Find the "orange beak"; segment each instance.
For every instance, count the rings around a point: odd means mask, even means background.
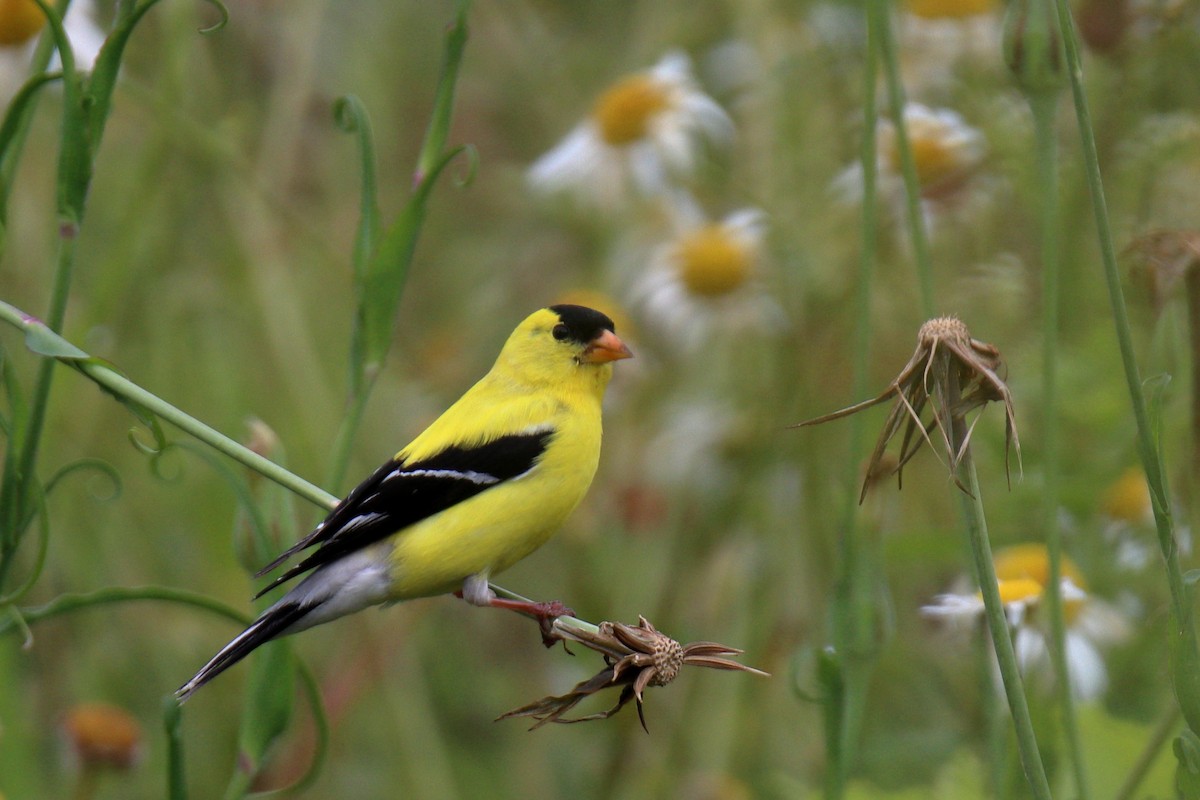
[[[604,330],[589,343],[583,352],[581,359],[582,363],[601,364],[633,357],[631,350],[611,330]]]

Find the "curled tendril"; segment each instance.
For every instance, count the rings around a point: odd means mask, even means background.
[[[200,34],[207,35],[215,33],[225,27],[229,21],[230,15],[226,6],[219,0],[205,0],[211,5],[215,7],[220,15],[220,19],[212,25],[197,29]]]
[[[360,99],[355,94],[340,96],[333,104],[333,114],[335,123],[342,132],[349,133],[354,133],[358,132],[366,127],[368,119],[366,110]]]
[[[157,441],[153,444],[144,443],[140,438],[141,429],[135,426],[130,428],[127,433],[127,437],[133,447],[141,453],[154,459],[158,457],[170,445],[165,440]]]
[[[109,502],[118,498],[121,494],[123,486],[120,476],[116,468],[104,460],[96,458],[81,458],[59,468],[45,484],[44,493],[48,496],[62,480],[76,473],[91,471],[108,478],[110,489],[107,494],[92,493],[93,498],[101,502]]]
[[[479,171],[480,159],[478,150],[472,143],[458,147],[448,155],[451,159],[461,153],[465,159],[465,164],[461,167],[461,171],[452,175],[453,185],[459,189],[466,188],[473,182]]]
[[[177,483],[181,481],[184,474],[183,466],[177,462],[172,470],[168,471],[169,465],[166,460],[167,455],[183,448],[180,443],[167,443],[160,450],[152,451],[145,451],[149,457],[149,461],[151,472],[155,477],[167,483]],[[129,436],[133,440],[133,430]],[[135,440],[135,445],[139,444]]]
[[[479,162],[478,150],[472,145],[459,145],[443,154],[434,164],[431,170],[426,174],[419,174],[415,176],[414,185],[427,189],[433,185],[444,170],[461,155],[465,154],[466,158],[465,170],[461,177],[454,177],[454,183],[456,187],[461,188],[470,184],[476,175]]]

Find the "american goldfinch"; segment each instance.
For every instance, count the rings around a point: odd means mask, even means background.
[[[222,649],[175,693],[181,701],[265,642],[379,604],[457,591],[472,605],[504,607],[537,614],[541,605],[498,599],[488,585],[489,577],[513,565],[546,542],[583,498],[597,469],[601,439],[601,402],[615,360],[631,357],[630,349],[615,335],[613,322],[601,312],[577,305],[557,305],[532,313],[510,335],[491,370],[421,434],[351,492],[333,510],[321,524],[259,572],[263,575],[309,547],[316,548],[272,581],[258,596],[307,571],[307,576]]]

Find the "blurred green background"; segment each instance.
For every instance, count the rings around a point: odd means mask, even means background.
[[[480,164],[468,186],[438,185],[400,309],[393,350],[355,445],[347,488],[406,442],[488,368],[505,336],[529,311],[585,289],[607,295],[638,358],[618,365],[607,405],[603,463],[589,497],[557,538],[497,581],[531,598],[561,598],[588,621],[647,619],[681,641],[709,639],[740,647],[771,679],[695,670],[648,694],[646,734],[631,709],[608,721],[538,729],[495,716],[544,695],[561,693],[602,666],[594,653],[544,650],[528,621],[442,597],[360,614],[297,636],[292,645],[320,682],[332,725],[329,758],[309,797],[803,797],[820,792],[826,758],[813,656],[829,642],[828,619],[852,466],[861,462],[885,411],[871,411],[863,450],[850,452],[847,423],[789,431],[786,426],[862,399],[851,395],[860,209],[833,188],[861,142],[863,22],[855,4],[744,2],[518,2],[474,4],[449,141],[475,145]],[[218,15],[202,3],[168,0],[154,9],[132,37],[97,163],[64,335],[150,390],[237,439],[257,417],[278,435],[290,469],[320,484],[343,408],[354,299],[351,265],[360,180],[355,140],[333,125],[333,100],[353,92],[372,114],[385,218],[403,206],[432,101],[450,3],[237,2],[219,33],[197,34]],[[993,46],[1002,8],[960,24],[992,27],[947,54],[912,37],[907,16],[897,17],[910,99],[956,111],[981,137],[983,152],[964,177],[971,199],[930,199],[937,306],[1004,353],[1024,449],[1025,473],[1006,488],[1002,415],[986,412],[974,436],[994,543],[1041,541],[1039,428],[1060,426],[1064,546],[1097,597],[1128,627],[1103,651],[1109,689],[1081,709],[1086,758],[1098,797],[1111,796],[1171,700],[1166,666],[1166,589],[1149,525],[1112,504],[1108,487],[1138,461],[1068,101],[1061,108],[1064,273],[1060,409],[1040,404],[1038,221],[1030,119]],[[730,113],[736,132],[729,148],[705,147],[689,190],[714,220],[745,206],[765,211],[767,232],[750,305],[701,304],[699,347],[672,335],[663,310],[636,293],[664,228],[640,206],[604,214],[531,192],[524,171],[584,117],[603,88],[676,49],[690,54],[699,85]],[[867,495],[857,527],[883,537],[879,600],[885,610],[851,793],[855,797],[978,797],[987,781],[982,681],[970,643],[918,611],[967,573],[957,496],[936,458],[924,451],[907,468],[902,493],[888,480]],[[25,605],[108,586],[164,585],[202,592],[248,612],[254,585],[236,560],[237,502],[226,482],[203,461],[177,449],[155,464],[129,444],[129,413],[76,374],[59,370],[41,462],[43,472],[81,457],[104,458],[122,477],[118,497],[102,477],[76,476],[51,494],[48,567]],[[11,632],[0,643],[0,792],[8,799],[69,796],[78,780],[60,729],[71,708],[95,700],[123,706],[142,726],[144,754],[138,766],[100,781],[96,797],[162,797],[167,782],[161,704],[237,628],[186,608],[142,602],[85,611],[36,624],[30,650]],[[1085,52],[1087,77],[1118,248],[1150,230],[1194,227],[1200,172],[1200,83],[1200,35],[1194,3],[1135,8],[1092,0],[1078,10],[1123,9],[1120,45]],[[44,95],[16,181],[0,275],[0,298],[36,315],[47,306],[53,260],[57,95]],[[1184,298],[1168,296],[1160,311],[1131,277],[1138,352],[1158,411],[1169,470],[1187,495],[1190,359]],[[870,391],[881,391],[910,356],[922,320],[910,249],[891,206],[885,206],[871,309]],[[239,666],[186,705],[182,728],[192,797],[219,796],[233,768],[247,669]],[[303,772],[314,732],[302,702],[289,734],[274,751],[269,784],[279,786]],[[24,385],[37,364],[11,329],[0,335]],[[1066,781],[1057,729],[1048,722],[1041,740],[1054,782]],[[278,531],[281,547],[308,531],[320,513],[299,501],[294,528]],[[1159,797],[1171,792],[1167,755],[1142,789]],[[1150,549],[1144,567],[1118,560],[1120,547]]]

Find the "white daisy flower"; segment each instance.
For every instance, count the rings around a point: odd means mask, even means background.
[[[0,65],[0,106],[6,106],[29,77],[30,62],[40,33],[46,25],[44,16],[33,0],[9,0],[0,4]],[[106,32],[96,24],[93,0],[73,0],[64,19],[64,29],[71,43],[77,71],[90,71],[105,40]],[[56,54],[50,66],[51,70],[58,69],[60,64]]]
[[[529,186],[544,193],[570,192],[601,206],[616,205],[631,190],[647,195],[662,194],[675,178],[685,177],[694,170],[700,143],[705,140],[725,144],[733,134],[732,122],[724,110],[697,87],[687,55],[677,51],[669,53],[652,69],[626,76],[602,92],[595,102],[590,115],[528,169]]]
[[[1053,670],[1049,652],[1048,629],[1041,607],[1049,577],[1048,553],[1043,545],[1031,543],[998,550],[994,557],[999,591],[1014,637],[1014,650],[1023,675],[1046,686],[1053,683]],[[1098,698],[1107,689],[1107,675],[1099,647],[1119,641],[1129,635],[1128,622],[1111,606],[1088,595],[1080,570],[1064,556],[1061,561],[1061,593],[1067,626],[1065,647],[1068,670],[1073,693],[1077,699],[1085,701]],[[982,617],[984,610],[981,594],[951,593],[938,596],[934,603],[921,609],[926,616],[950,620],[968,620],[974,623]]]
[[[922,208],[927,223],[932,225],[940,214],[970,201],[970,182],[982,164],[985,152],[984,140],[980,132],[967,124],[959,114],[949,109],[931,109],[919,103],[908,103],[904,111],[904,120],[915,167]],[[879,119],[876,133],[877,187],[879,198],[892,209],[897,219],[903,219],[905,194],[899,147],[895,127],[891,120]],[[863,176],[861,163],[855,163],[843,171],[834,181],[833,190],[846,205],[857,205],[863,201]]]
[[[783,310],[765,293],[758,279],[762,268],[765,215],[758,209],[741,209],[716,222],[707,221],[688,200],[678,210],[675,235],[652,252],[649,268],[633,282],[634,301],[646,309],[651,320],[660,325],[685,348],[697,348],[703,344],[710,329],[775,331],[783,326]]]

